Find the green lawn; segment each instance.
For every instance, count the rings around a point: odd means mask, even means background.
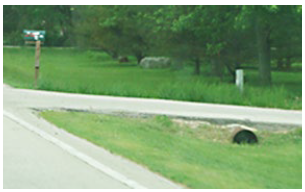
[[[257,71],[245,71],[247,81],[245,84],[245,90],[243,95],[239,94],[238,90],[233,83],[225,82],[221,82],[218,78],[207,75],[204,71],[207,68],[203,64],[203,75],[199,76],[192,75],[193,68],[189,66],[181,70],[165,69],[157,69],[145,70],[136,65],[136,61],[133,57],[129,63],[119,64],[105,53],[94,51],[83,51],[75,49],[61,48],[49,48],[43,47],[41,53],[41,65],[38,89],[46,90],[70,92],[103,95],[109,95],[168,99],[188,101],[241,105],[265,107],[291,109],[302,109],[302,72],[272,72],[274,85],[271,89],[258,86]],[[33,88],[35,51],[33,47],[25,47],[21,48],[3,48],[3,77],[4,83],[20,88]]]
[[[286,133],[257,132],[259,140],[259,144],[253,145],[243,145],[231,144],[229,138],[230,133],[226,130],[221,129],[209,126],[204,126],[194,129],[176,124],[170,119],[164,116],[158,116],[144,119],[112,116],[107,115],[91,114],[80,112],[62,112],[46,111],[41,113],[42,117],[73,134],[105,148],[112,152],[123,156],[145,166],[151,170],[157,172],[174,181],[182,184],[190,188],[296,188],[302,188],[302,131],[300,128],[290,132]]]

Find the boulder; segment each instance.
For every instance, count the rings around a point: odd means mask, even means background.
[[[154,68],[166,68],[170,67],[171,63],[171,59],[166,57],[147,57],[143,58],[140,62],[140,66],[147,69]]]

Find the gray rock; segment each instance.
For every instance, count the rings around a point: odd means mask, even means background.
[[[166,68],[170,67],[171,63],[171,59],[166,57],[146,57],[142,59],[140,63],[140,66],[147,69],[154,68]]]

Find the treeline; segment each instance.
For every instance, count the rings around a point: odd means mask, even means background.
[[[194,63],[194,74],[200,74],[200,68],[203,63],[209,63],[213,74],[222,78],[225,70],[234,77],[234,70],[243,66],[240,64],[251,64],[258,69],[261,83],[265,85],[271,85],[271,64],[275,63],[276,67],[280,69],[290,68],[292,62],[301,61],[302,55],[302,6],[190,6],[68,6],[56,5],[52,6],[3,6],[4,44],[23,45],[22,30],[26,29],[47,30],[46,46],[78,46],[84,48],[95,48],[108,52],[112,57],[116,58],[121,55],[134,55],[139,61],[146,56],[169,56],[176,59],[176,63],[188,61]]]

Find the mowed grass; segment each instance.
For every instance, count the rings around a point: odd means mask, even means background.
[[[230,141],[230,131],[210,126],[201,126],[195,129],[175,123],[166,116],[158,116],[147,118],[134,118],[113,116],[80,112],[65,112],[45,111],[41,113],[42,117],[61,128],[75,135],[83,138],[114,153],[125,157],[144,166],[153,171],[161,174],[168,178],[189,188],[298,188],[302,188],[302,132],[301,128],[285,133],[257,132],[259,144],[253,145],[244,145],[232,144]]]
[[[272,72],[274,86],[271,88],[260,87],[258,84],[258,75],[256,71],[245,71],[247,80],[245,84],[244,94],[240,94],[235,85],[226,81],[222,82],[217,78],[204,73],[200,76],[194,76],[192,66],[188,66],[181,70],[165,69],[143,69],[137,65],[133,57],[129,63],[120,64],[105,53],[96,51],[85,51],[68,48],[49,48],[43,47],[41,51],[40,70],[38,89],[47,90],[90,94],[135,97],[156,98],[200,102],[240,105],[277,108],[292,109],[302,109],[302,76],[301,72]],[[33,89],[34,73],[35,51],[34,47],[24,47],[20,48],[3,48],[3,77],[4,82],[15,87]],[[203,63],[203,72],[207,67]]]

